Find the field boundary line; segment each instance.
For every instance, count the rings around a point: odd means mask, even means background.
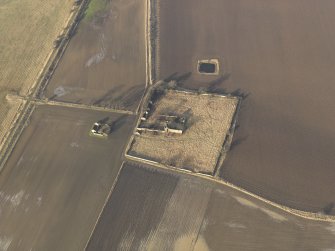
[[[7,139],[11,133],[17,122],[21,112],[24,108],[26,104],[26,101],[22,100],[18,107],[17,106],[15,114],[9,122],[9,124],[11,124],[10,128],[8,128],[7,132],[3,134],[3,138],[1,139],[0,140],[0,154],[1,152],[1,151],[4,147],[6,143]],[[7,114],[5,118],[2,122],[3,125],[7,120],[7,116],[8,116],[11,114]],[[5,126],[2,127],[5,128]],[[0,124],[1,126],[1,122]],[[10,110],[9,111],[10,113]],[[0,155],[1,156],[1,153]],[[1,160],[1,157],[0,158]]]
[[[37,105],[41,105],[58,106],[74,108],[81,109],[91,110],[100,111],[117,113],[131,115],[135,115],[136,113],[132,111],[126,110],[121,110],[107,107],[93,106],[95,105],[80,104],[72,103],[68,102],[54,101],[40,99],[31,100]]]
[[[232,120],[231,124],[230,129],[229,129],[223,144],[222,147],[220,155],[217,161],[216,165],[214,169],[213,176],[218,177],[222,169],[224,161],[226,158],[228,152],[229,152],[233,138],[238,117],[238,116],[241,106],[242,99],[240,98],[238,98],[238,103],[234,114]]]
[[[112,195],[112,194],[117,183],[121,172],[125,163],[124,159],[122,163],[116,177],[114,182],[108,194],[107,195],[106,199],[102,208],[98,216],[93,228],[87,241],[85,245],[84,250],[87,250],[87,248],[91,240],[97,226],[100,220],[101,216],[102,215],[107,204]]]
[[[189,175],[200,178],[208,180],[225,186],[231,188],[260,201],[266,204],[274,207],[292,215],[309,220],[317,221],[322,222],[335,222],[335,216],[316,213],[300,210],[288,207],[269,200],[264,198],[249,191],[245,189],[227,181],[221,178],[220,179],[216,177],[210,175],[199,173],[195,173],[191,171],[184,169],[174,167],[170,167],[154,161],[143,158],[130,155],[126,153],[125,156],[128,159],[138,163],[147,164],[151,165],[154,168],[158,168],[164,170],[170,171],[177,173]]]
[[[2,171],[6,163],[22,133],[23,131],[29,123],[29,119],[33,112],[35,108],[34,104],[28,101],[24,106],[22,110],[17,118],[15,125],[15,126],[8,137],[5,143],[4,142],[3,150],[0,155],[0,172]]]
[[[79,109],[93,110],[98,111],[110,112],[124,114],[132,115],[136,115],[136,113],[132,111],[128,110],[122,110],[114,108],[109,107],[95,106],[96,105],[81,104],[73,103],[69,102],[57,101],[52,100],[35,98],[25,97],[14,95],[13,96],[14,98],[19,99],[23,101],[30,102],[32,102],[37,105],[38,105],[61,106]]]
[[[146,35],[147,67],[148,81],[149,85],[153,85],[157,81],[157,77],[159,70],[159,58],[158,60],[159,43],[159,0],[146,0],[147,9],[146,20]]]
[[[144,33],[145,40],[145,53],[146,63],[145,61],[146,67],[146,78],[144,91],[141,98],[139,103],[135,111],[136,116],[138,114],[141,107],[142,100],[144,97],[148,88],[148,86],[152,85],[153,78],[152,73],[154,68],[152,66],[152,51],[151,53],[152,48],[151,37],[152,37],[151,30],[152,25],[151,24],[151,0],[145,0],[145,19],[144,17],[145,23],[145,35]]]
[[[152,84],[152,60],[151,55],[152,57],[151,48],[152,50],[151,37],[151,26],[152,28],[151,21],[151,0],[146,0],[146,4],[145,11],[146,9],[145,18],[145,38],[146,62],[146,86]]]
[[[160,76],[160,14],[161,0],[152,0],[155,5],[154,8],[153,13],[154,11],[155,27],[155,35],[154,42],[155,46],[154,51],[155,54],[154,55],[155,62],[154,63],[155,68],[154,77],[154,81],[157,81],[157,77]]]

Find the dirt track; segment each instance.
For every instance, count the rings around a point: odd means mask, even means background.
[[[234,190],[194,177],[137,166],[127,163],[122,170],[113,193],[106,206],[90,241],[87,250],[194,250],[282,250],[311,251],[332,249],[335,245],[334,224],[314,222],[295,217],[242,194]]]
[[[231,152],[227,156],[223,169],[222,177],[255,193],[285,205],[304,210],[319,211],[334,214],[335,192],[334,180],[335,176],[334,162],[335,140],[335,117],[331,116],[335,107],[334,94],[335,72],[333,68],[335,61],[335,33],[332,28],[335,22],[333,11],[335,5],[334,1],[294,0],[275,1],[245,0],[234,1],[222,0],[201,1],[197,0],[162,0],[160,7],[160,78],[171,77],[181,79],[185,86],[193,88],[206,87],[212,91],[233,92],[249,96],[243,101],[239,118],[239,126],[235,134]],[[218,58],[220,62],[221,76],[201,76],[196,73],[196,60],[209,58]]]
[[[69,108],[51,106],[38,106],[29,121],[29,125],[24,131],[0,176],[0,206],[1,210],[0,223],[0,250],[83,250],[108,194],[120,169],[122,158],[122,153],[134,122],[134,116],[118,115],[111,113],[73,109]],[[99,139],[88,136],[88,132],[93,123],[108,116],[111,121],[115,121],[113,134],[107,140]],[[2,247],[8,243],[8,249]]]
[[[45,96],[54,100],[97,105],[102,106],[113,107],[119,109],[135,110],[142,96],[146,82],[146,61],[145,32],[146,10],[145,1],[138,0],[134,1],[129,0],[125,1],[118,0],[116,1],[108,1],[103,10],[98,11],[83,19],[79,25],[78,29],[71,40],[45,92]],[[96,0],[92,2],[104,2]]]

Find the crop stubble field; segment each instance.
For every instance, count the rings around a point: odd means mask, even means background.
[[[66,51],[61,60],[44,94],[48,98],[53,100],[87,104],[91,104],[99,106],[130,110],[135,110],[140,101],[146,84],[146,57],[145,34],[146,6],[146,1],[138,0],[114,1],[92,0],[88,7],[86,17],[81,21],[75,34],[71,40]]]
[[[225,138],[230,129],[233,117],[238,103],[238,99],[233,97],[225,97],[217,95],[201,95],[191,92],[169,91],[155,103],[154,113],[150,116],[146,122],[151,123],[158,120],[161,115],[166,115],[170,113],[187,116],[189,116],[185,132],[181,135],[154,135],[146,133],[135,136],[128,154],[139,157],[155,161],[171,166],[189,169],[198,172],[213,173],[222,149]]]
[[[53,48],[53,42],[57,36],[63,29],[70,14],[70,10],[73,5],[73,0],[61,0],[57,1],[49,0],[42,1],[32,0],[13,0],[11,1],[1,1],[0,4],[0,97],[0,139],[4,139],[4,136],[9,129],[16,114],[17,106],[17,102],[7,102],[5,97],[8,91],[15,92],[25,95],[37,78],[39,73]]]
[[[183,76],[183,86],[190,88],[207,87],[210,91],[233,92],[247,96],[243,101],[231,150],[228,154],[223,166],[221,174],[223,178],[252,192],[279,203],[298,209],[334,214],[335,192],[334,180],[335,176],[334,162],[335,140],[335,118],[332,114],[335,106],[335,72],[333,68],[335,61],[335,33],[332,28],[335,22],[333,12],[335,1],[295,0],[271,1],[251,0],[213,0],[209,1],[191,0],[161,0],[160,4],[159,33],[159,66],[160,78]],[[221,64],[219,76],[204,76],[197,73],[196,68],[197,59],[217,58]]]
[[[29,125],[24,131],[3,170],[0,177],[0,250],[80,250],[84,248],[100,212],[120,169],[124,148],[135,120],[133,116],[52,106],[43,106],[37,106],[30,120]],[[113,134],[107,139],[102,139],[91,137],[87,134],[93,123],[106,117],[116,122],[113,127]]]
[[[314,222],[290,215],[234,190],[204,179],[182,174],[126,163],[121,171],[118,181],[111,196],[108,201],[86,250],[181,250],[197,250],[201,251],[226,249],[233,250],[299,250],[303,251],[332,250],[335,246],[335,225],[324,222]]]

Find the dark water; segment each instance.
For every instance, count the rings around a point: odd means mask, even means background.
[[[202,73],[213,73],[216,71],[216,67],[215,64],[209,63],[200,63],[199,66],[199,72]]]

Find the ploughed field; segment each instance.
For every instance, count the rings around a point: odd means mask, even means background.
[[[293,250],[302,251],[331,250],[335,245],[335,225],[324,222],[316,222],[293,216],[220,184],[197,177],[126,163],[123,167],[115,187],[104,209],[87,247],[87,250],[178,250],[182,251],[189,250],[258,250]]]
[[[223,166],[221,176],[231,182],[266,198],[294,208],[330,214],[335,214],[335,188],[334,184],[335,174],[335,119],[333,115],[335,107],[335,70],[335,32],[333,28],[335,21],[334,13],[335,1],[296,0],[270,1],[252,0],[213,0],[209,1],[191,0],[161,0],[159,6],[159,39],[158,64],[159,78],[170,78],[179,79],[185,87],[194,88],[206,87],[209,91],[239,94],[244,97],[231,150],[228,154]],[[197,72],[197,60],[219,59],[219,75],[202,75]]]
[[[85,246],[101,210],[118,174],[122,161],[122,154],[134,123],[134,117],[110,113],[51,106],[37,106],[15,148],[1,173],[0,180],[0,250],[82,250]],[[94,122],[107,118],[114,122],[111,135],[106,140],[89,136],[89,131]]]
[[[86,10],[86,14],[79,24],[44,94],[48,98],[54,100],[95,105],[105,107],[111,107],[119,109],[134,110],[136,109],[143,94],[146,82],[146,58],[145,35],[146,5],[146,1],[136,0],[117,1],[91,0]]]

